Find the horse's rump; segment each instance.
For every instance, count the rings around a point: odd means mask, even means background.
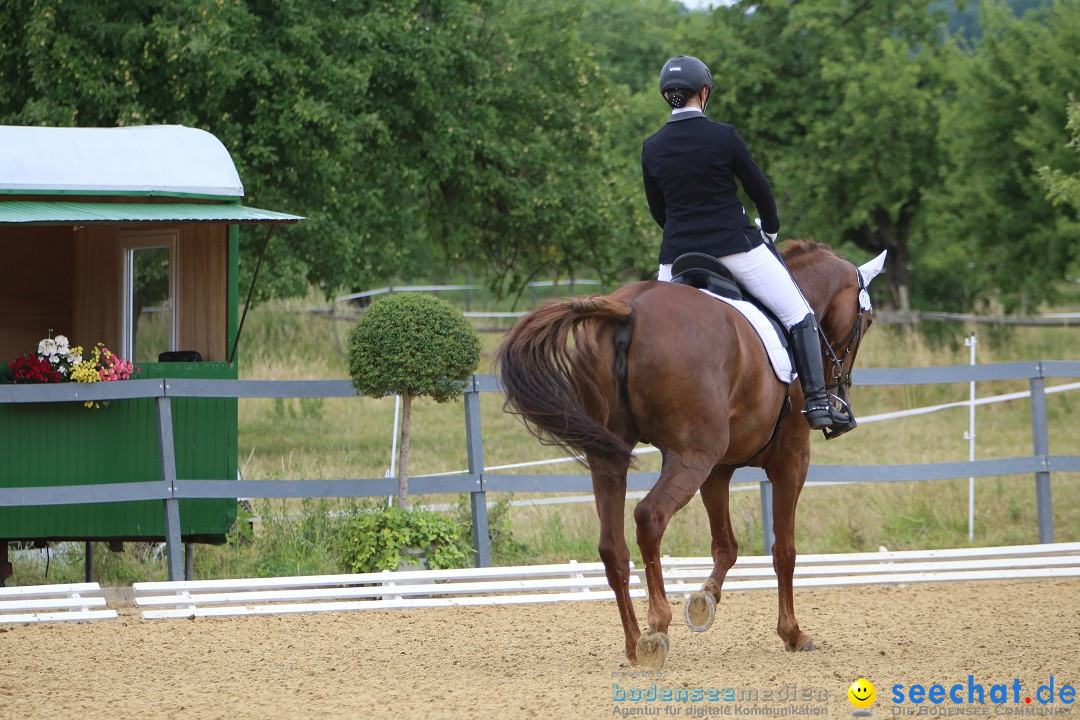
[[[521,416],[529,430],[543,442],[588,458],[594,469],[624,470],[632,460],[632,447],[642,438],[662,449],[673,434],[685,433],[692,425],[713,427],[711,437],[720,449],[732,441],[732,454],[742,460],[760,449],[771,433],[787,390],[773,376],[763,345],[748,322],[732,308],[689,287],[645,281],[622,288],[611,295],[553,301],[525,317],[510,331],[497,352],[496,363],[506,397],[505,408]]]
[[[627,386],[628,413],[637,432],[660,450],[681,447],[689,436],[707,438],[701,445],[716,450],[716,463],[739,464],[759,451],[770,437],[787,395],[787,387],[776,378],[764,346],[750,322],[731,306],[688,286],[655,283],[633,291],[634,285],[614,293],[617,298],[632,291],[635,310],[634,339],[630,355],[630,374]]]

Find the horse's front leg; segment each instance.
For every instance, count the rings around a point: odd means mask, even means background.
[[[711,626],[722,594],[722,587],[727,573],[737,560],[738,544],[731,525],[729,510],[729,483],[734,471],[733,467],[716,467],[699,490],[709,519],[712,538],[711,553],[714,563],[713,571],[703,584],[701,591],[693,593],[687,597],[684,616],[687,626],[695,632],[705,631]]]
[[[657,670],[663,667],[669,647],[667,633],[672,615],[666,596],[660,554],[660,546],[663,535],[672,516],[689,502],[708,474],[708,461],[687,462],[685,458],[675,462],[665,455],[662,472],[655,486],[635,508],[634,515],[637,527],[637,536],[648,587],[648,631],[640,637],[637,643],[637,658],[642,664]]]
[[[777,469],[766,469],[773,486],[773,516],[774,544],[772,550],[774,570],[777,578],[779,607],[777,630],[788,651],[810,651],[816,649],[809,635],[802,631],[795,616],[793,604],[793,576],[796,559],[795,534],[795,523],[796,507],[808,466],[808,453],[803,453],[801,457],[797,454]]]
[[[632,665],[638,664],[636,649],[638,640],[641,634],[629,593],[629,550],[625,539],[624,518],[626,487],[626,469],[620,473],[593,471],[592,476],[595,501],[600,523],[599,553],[604,565],[609,585],[614,592],[625,636],[625,653]]]

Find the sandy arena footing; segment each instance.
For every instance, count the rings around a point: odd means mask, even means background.
[[[1063,704],[1062,688],[1080,686],[1080,579],[795,591],[796,613],[818,649],[812,653],[788,654],[775,632],[776,594],[762,591],[725,594],[712,629],[692,634],[681,622],[681,604],[676,609],[667,664],[658,678],[638,677],[622,655],[623,639],[614,602],[184,620],[145,621],[134,608],[125,608],[118,619],[93,623],[0,627],[0,647],[6,660],[0,670],[0,719],[224,718],[488,718],[697,717],[722,715],[850,717],[847,686],[864,676],[877,687],[874,717],[963,712],[998,716],[1049,710],[1080,720],[1080,702]],[[908,701],[914,685],[962,685],[963,704]],[[987,696],[996,684],[1009,686],[1005,705],[967,704],[968,684],[981,685]],[[1053,678],[1055,704],[1040,705],[1035,694]],[[1020,680],[1019,705],[1011,702],[1015,680]],[[892,702],[898,684],[906,702]],[[645,617],[644,601],[637,602],[639,618]]]

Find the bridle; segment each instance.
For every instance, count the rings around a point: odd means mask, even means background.
[[[862,275],[856,270],[859,287],[858,304],[858,312],[851,330],[838,343],[832,343],[825,337],[824,330],[820,330],[824,343],[826,354],[831,361],[832,369],[830,378],[832,382],[826,382],[825,391],[840,403],[844,411],[851,415],[850,405],[839,395],[841,387],[848,391],[852,384],[852,374],[855,358],[867,325],[864,320],[868,312],[872,317],[873,310]],[[842,346],[843,350],[839,357],[837,354]],[[847,363],[849,356],[852,362]]]

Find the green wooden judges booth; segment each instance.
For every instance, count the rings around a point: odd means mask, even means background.
[[[211,133],[176,125],[124,128],[0,127],[0,369],[25,352],[36,352],[41,339],[62,334],[87,352],[99,342],[141,368],[140,378],[237,378],[239,225],[296,223],[300,217],[242,206],[243,187],[228,151]],[[0,489],[147,481],[161,478],[155,400],[126,398],[96,410],[75,402],[0,403]],[[11,573],[7,541],[151,541],[165,538],[162,502],[136,502],[0,508],[0,579]],[[237,479],[237,399],[186,398],[172,400],[177,478]],[[236,500],[181,500],[181,538],[186,542],[222,542],[236,518]],[[11,393],[34,385],[13,385]]]

